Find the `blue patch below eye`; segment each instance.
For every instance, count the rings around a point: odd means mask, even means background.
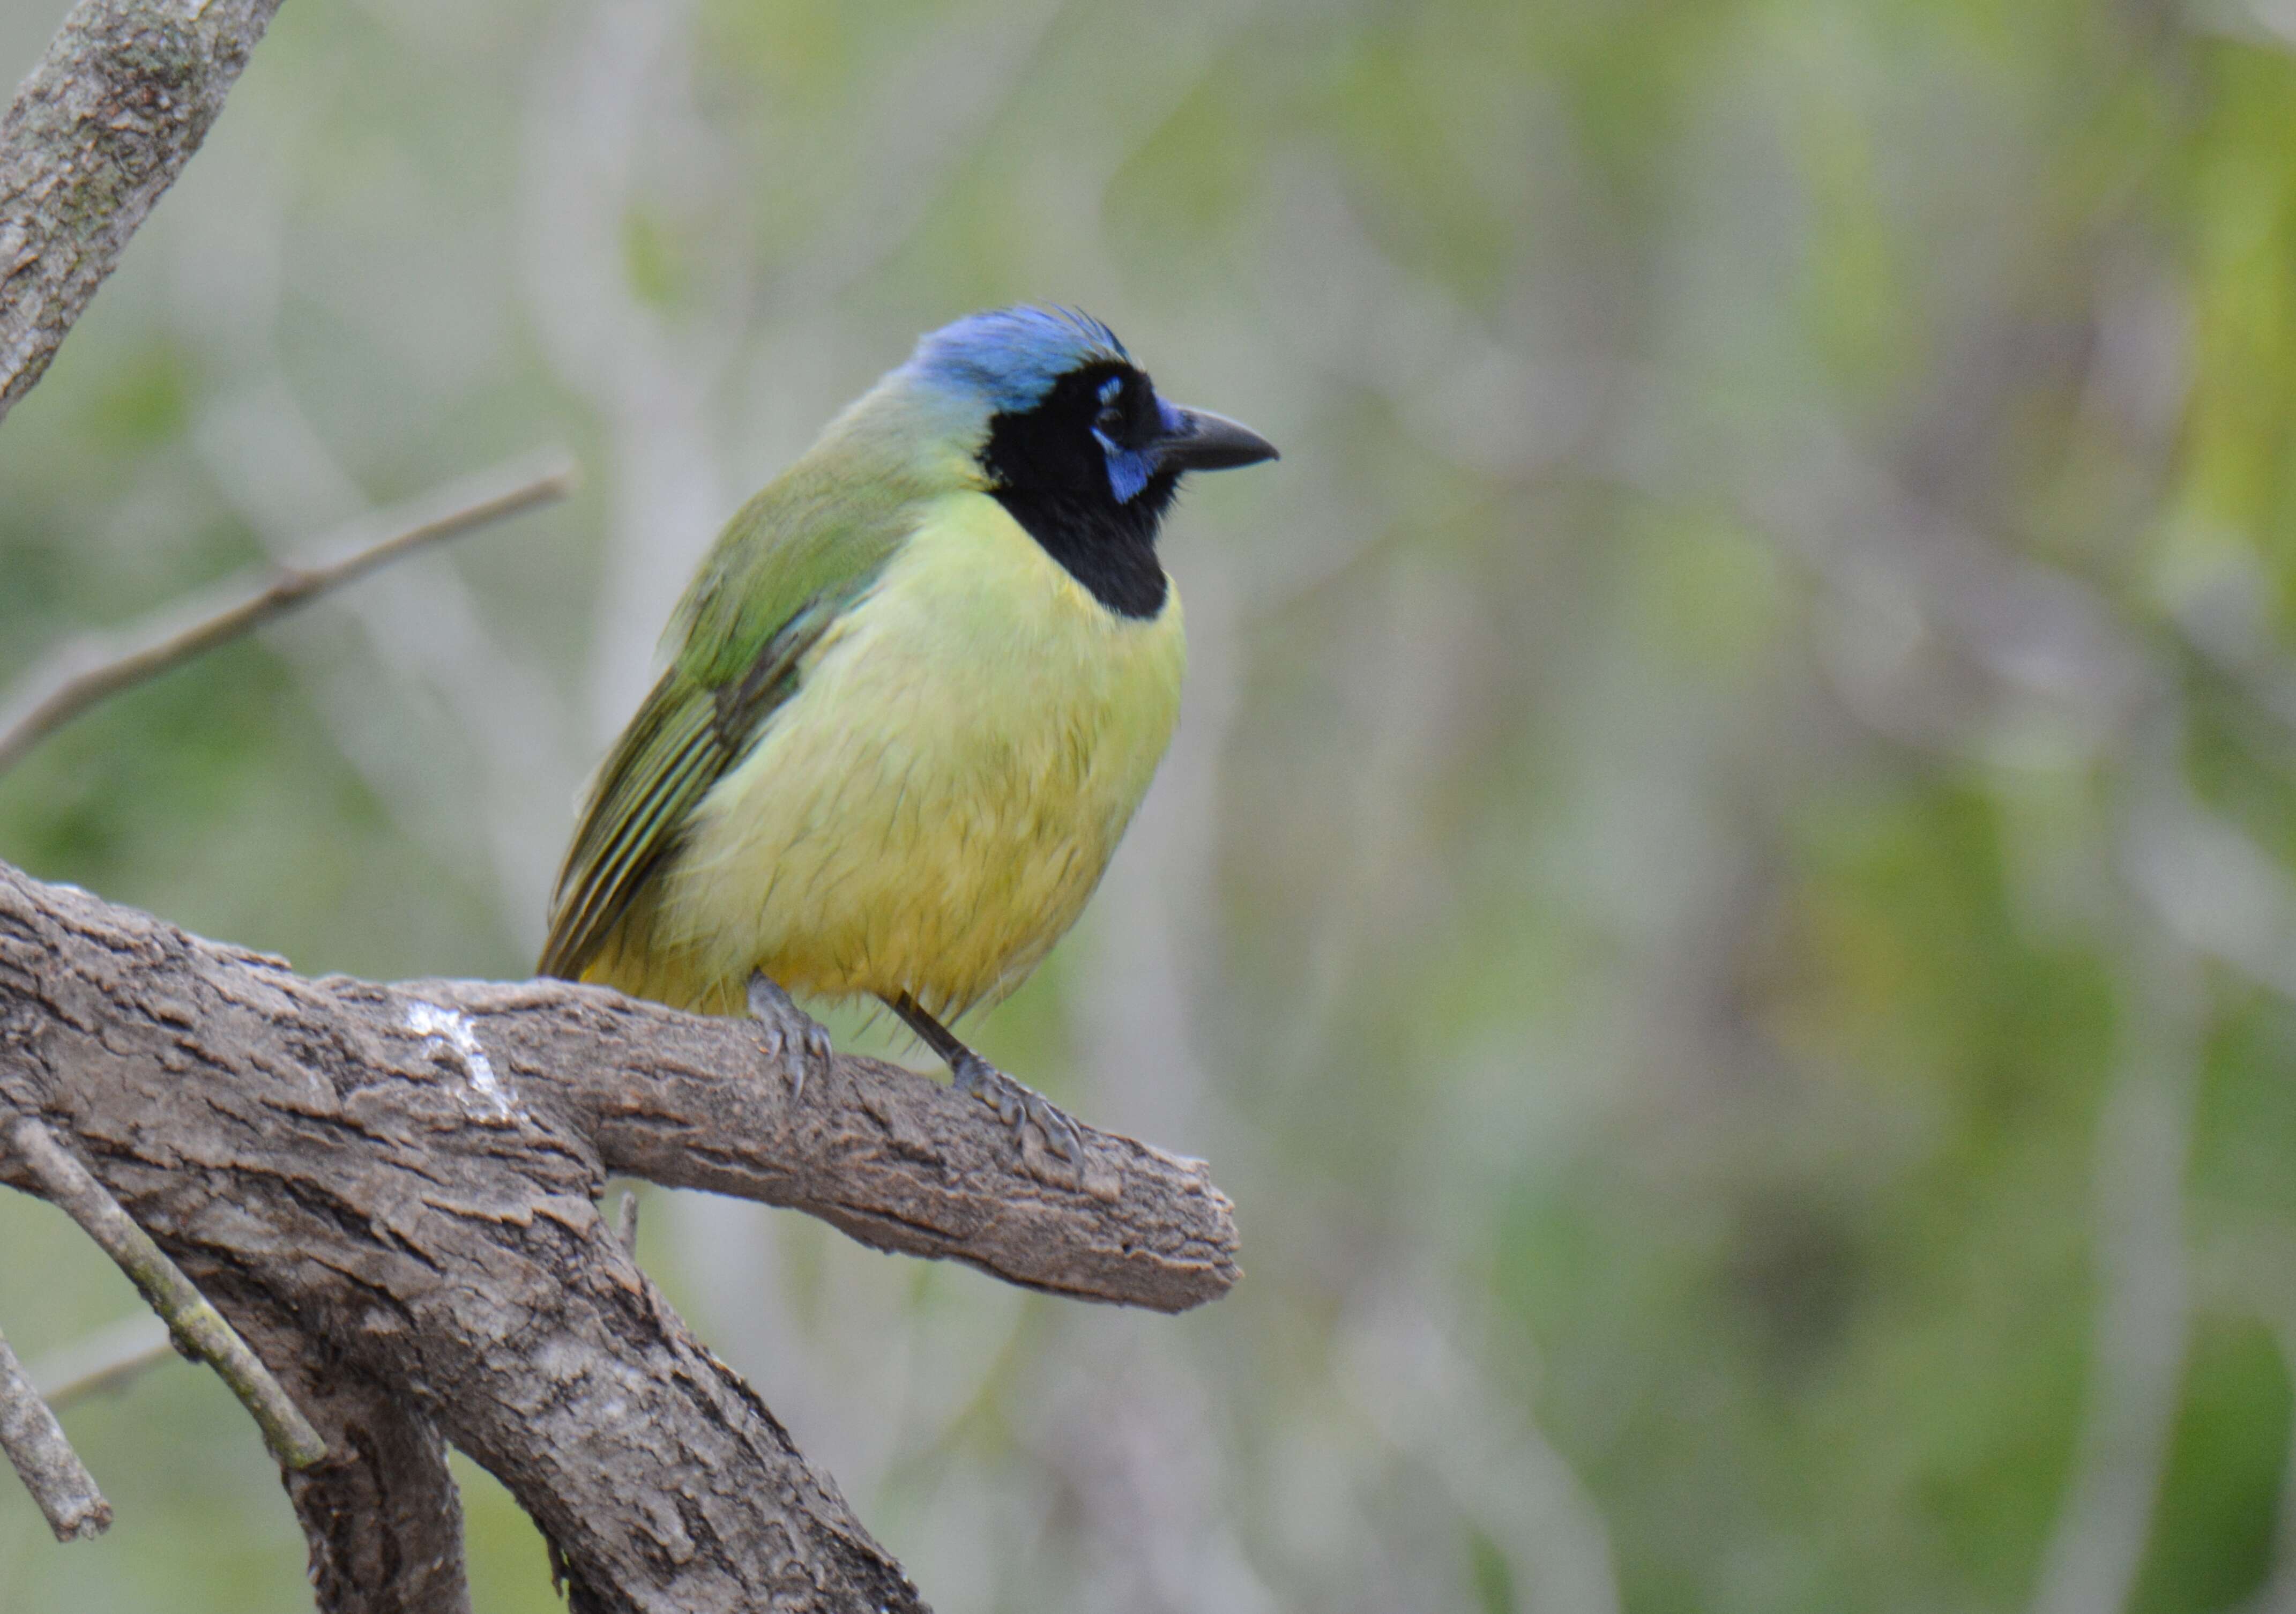
[[[1119,447],[1095,428],[1093,434],[1103,448],[1106,460],[1111,493],[1119,504],[1126,504],[1141,492],[1156,470],[1157,455],[1153,448],[1141,449]]]

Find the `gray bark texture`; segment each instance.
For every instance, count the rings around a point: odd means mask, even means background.
[[[280,0],[80,0],[0,121],[0,417],[33,386],[143,220],[203,140]]]
[[[329,1456],[288,1483],[313,1549],[314,1585],[330,1614],[464,1614],[459,1513],[443,1450],[451,1442],[498,1476],[544,1529],[576,1610],[921,1610],[919,1594],[751,1391],[690,1334],[597,1212],[610,1173],[805,1209],[878,1249],[965,1261],[1007,1281],[1075,1297],[1177,1311],[1219,1295],[1237,1278],[1232,1209],[1201,1166],[1085,1127],[1081,1169],[1014,1135],[984,1103],[895,1066],[840,1055],[799,1084],[748,1021],[692,1017],[586,986],[305,979],[277,959],[199,939],[152,917],[0,865],[0,1109],[43,1119],[238,1329],[321,1430]],[[21,1160],[0,1156],[0,1182],[38,1192]]]
[[[0,1446],[60,1541],[92,1538],[110,1527],[111,1509],[65,1436],[48,1404],[35,1391],[11,1347],[0,1337]]]

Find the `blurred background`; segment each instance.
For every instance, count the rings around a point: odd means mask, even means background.
[[[1103,316],[1172,395],[1244,418],[1283,447],[1281,465],[1193,487],[1167,530],[1193,652],[1180,737],[1092,910],[1038,978],[975,1028],[983,1051],[1086,1118],[1208,1159],[1240,1208],[1246,1282],[1183,1319],[1082,1307],[861,1249],[799,1216],[650,1190],[641,1257],[704,1337],[750,1379],[944,1610],[2296,1611],[2296,6],[2286,0],[1259,0],[847,5],[813,0],[290,0],[201,152],[0,439],[0,686],[72,632],[127,621],[381,506],[547,442],[576,451],[584,493],[383,575],[80,720],[0,780],[0,857],[324,973],[523,977],[580,780],[641,693],[660,622],[715,527],[924,330],[980,305],[1062,299]],[[301,1540],[253,1429],[212,1377],[175,1362],[65,1418],[121,1517],[102,1542],[59,1549],[16,1488],[0,1485],[0,1611],[305,1609]],[[137,1309],[124,1282],[54,1212],[0,1200],[0,1327],[32,1359]],[[540,1543],[504,1492],[463,1463],[477,1607],[494,1614],[554,1608]],[[64,0],[7,0],[0,78],[37,60]]]

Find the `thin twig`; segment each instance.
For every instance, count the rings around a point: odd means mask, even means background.
[[[326,1454],[324,1441],[258,1358],[200,1291],[117,1201],[36,1118],[20,1115],[0,1136],[32,1173],[45,1197],[63,1210],[124,1270],[187,1351],[211,1364],[257,1421],[278,1460],[290,1469],[308,1469]]]
[[[61,1542],[91,1538],[104,1532],[111,1521],[111,1509],[64,1435],[51,1408],[41,1397],[4,1338],[0,1338],[0,1445]]]
[[[22,693],[0,701],[0,772],[4,772],[43,738],[86,709],[423,547],[567,496],[578,484],[577,466],[564,451],[553,448],[448,485],[408,505],[354,522],[321,548],[335,557],[310,566],[283,569],[261,585],[231,585],[224,604],[180,608],[117,634],[88,636],[65,644],[21,682]]]
[[[154,1365],[177,1356],[171,1334],[160,1317],[139,1313],[102,1329],[35,1362],[29,1371],[35,1385],[52,1407],[61,1408],[89,1395],[118,1389]]]

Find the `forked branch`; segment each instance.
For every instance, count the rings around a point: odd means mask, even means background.
[[[1073,1296],[1177,1311],[1222,1294],[1237,1277],[1231,1208],[1199,1164],[1086,1128],[1081,1172],[1014,1136],[988,1108],[925,1077],[847,1056],[797,1087],[748,1022],[695,1018],[584,986],[305,979],[277,960],[197,939],[146,915],[0,867],[0,1108],[42,1118],[217,1306],[307,1407],[328,1393],[344,1406],[313,1411],[333,1454],[295,1494],[317,1548],[327,1520],[361,1520],[344,1534],[343,1562],[460,1563],[443,1464],[412,1461],[451,1441],[496,1473],[542,1525],[587,1609],[921,1608],[914,1589],[750,1391],[692,1338],[597,1209],[610,1172],[806,1209],[878,1249],[963,1260],[1009,1281]],[[404,1523],[364,1519],[363,1465],[381,1460],[434,1480]],[[370,1599],[348,1570],[332,1583],[334,1610],[411,1606]],[[459,1608],[460,1573],[439,1572],[414,1607]],[[0,1179],[38,1192],[38,1181],[7,1155]]]
[[[254,1418],[283,1468],[308,1469],[325,1455],[324,1443],[270,1372],[209,1303],[85,1167],[31,1115],[20,1115],[0,1126],[0,1143],[49,1201],[60,1207],[119,1266],[168,1328],[179,1348],[212,1365]]]

